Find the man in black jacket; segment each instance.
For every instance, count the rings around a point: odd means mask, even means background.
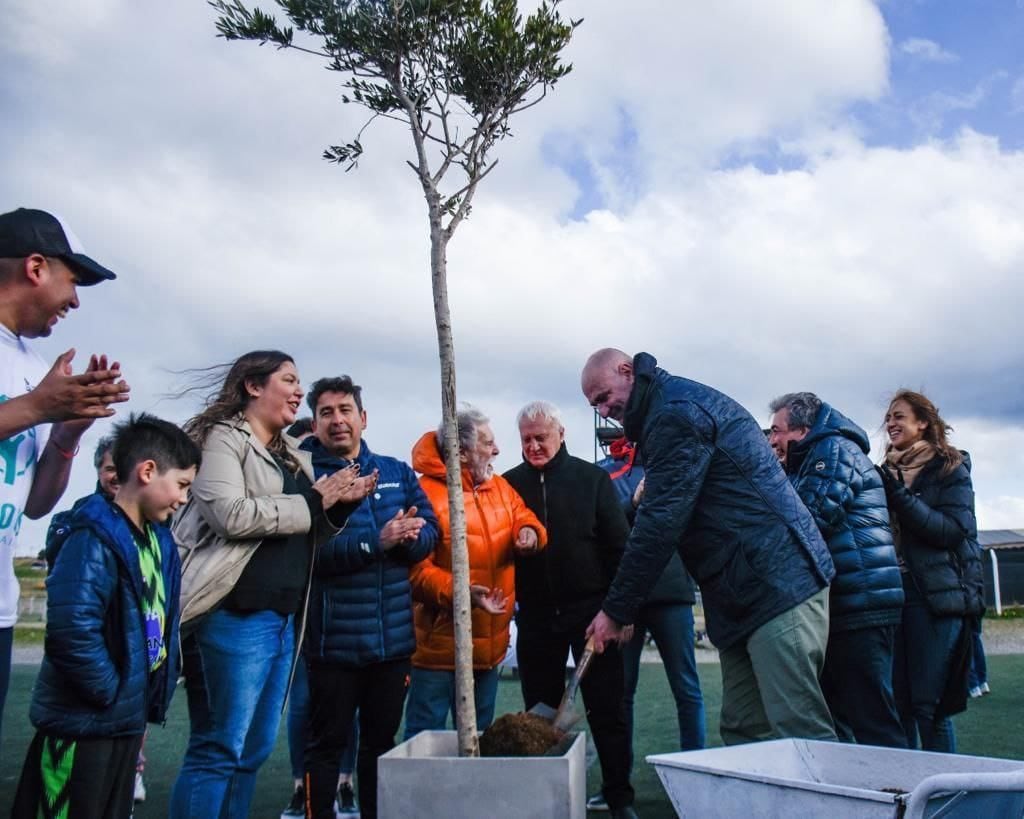
[[[768,440],[826,540],[837,570],[830,591],[830,633],[821,685],[840,734],[863,744],[903,748],[908,746],[897,712],[893,689],[893,653],[896,628],[901,622],[904,596],[882,480],[867,454],[871,446],[864,430],[810,392],[784,394],[769,404],[773,413]]]
[[[811,516],[788,481],[755,419],[733,399],[707,386],[669,374],[646,352],[633,357],[611,348],[594,352],[583,369],[581,387],[590,404],[603,416],[623,421],[626,436],[640,446],[646,470],[645,490],[617,575],[599,612],[588,629],[599,649],[612,641],[621,641],[675,547],[692,577],[700,584],[709,636],[719,650],[723,682],[721,733],[726,744],[785,737],[836,739],[818,678],[823,665],[828,631],[828,584],[835,573],[831,557]]]
[[[516,561],[517,654],[526,709],[540,702],[557,707],[564,691],[566,662],[570,649],[578,662],[586,641],[585,630],[600,607],[617,567],[630,528],[607,473],[598,467],[568,454],[558,410],[548,402],[536,401],[523,408],[517,417],[525,462],[503,475],[547,528],[549,545],[542,555]],[[631,742],[625,716],[623,666],[618,649],[595,657],[580,686],[602,769],[604,797],[614,817],[633,817],[634,792],[629,780]]]

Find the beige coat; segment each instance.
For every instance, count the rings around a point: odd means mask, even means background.
[[[173,520],[172,531],[178,543],[182,563],[181,618],[183,625],[211,611],[234,587],[251,557],[263,539],[307,532],[313,527],[308,505],[302,495],[283,495],[283,479],[277,464],[243,417],[215,424],[203,445],[201,466],[191,490],[190,501]],[[312,483],[314,478],[310,454],[298,449],[295,438],[283,434],[286,444]],[[317,520],[316,534],[327,536],[337,531],[324,520]]]

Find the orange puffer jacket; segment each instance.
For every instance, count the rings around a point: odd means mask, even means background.
[[[471,583],[501,589],[509,599],[506,613],[497,616],[472,608],[473,660],[475,670],[490,670],[503,659],[509,644],[509,625],[513,614],[515,581],[513,545],[522,527],[531,527],[537,530],[540,546],[547,545],[545,528],[503,477],[495,475],[474,489],[468,472],[464,469],[462,477],[466,514]],[[411,664],[419,668],[454,670],[453,581],[451,570],[451,532],[444,464],[433,431],[422,436],[413,448],[412,466],[421,475],[420,482],[435,511],[442,537],[431,555],[413,567],[410,574],[417,645]]]

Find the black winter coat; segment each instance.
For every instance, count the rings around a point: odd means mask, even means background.
[[[34,726],[48,735],[67,738],[92,738],[142,735],[148,722],[164,721],[179,673],[179,628],[180,562],[174,541],[166,526],[155,526],[160,547],[166,606],[164,641],[168,657],[155,672],[150,673],[143,599],[144,591],[138,548],[124,515],[100,494],[94,494],[77,506],[62,541],[52,543],[53,568],[47,579],[47,616],[45,654],[32,695],[30,717]]]
[[[971,457],[964,451],[964,461],[948,474],[942,475],[944,461],[938,454],[924,466],[909,489],[886,468],[882,467],[890,511],[900,530],[900,551],[916,587],[925,598],[931,613],[938,615],[980,615],[984,608],[981,551],[977,538],[973,487],[970,475]]]
[[[869,438],[862,429],[828,404],[823,404],[813,426],[804,438],[789,444],[786,470],[825,539],[836,567],[836,574],[830,589],[830,632],[875,626],[899,624],[902,618],[903,588],[890,526],[886,495],[881,478],[867,454],[870,450]]]
[[[516,558],[515,586],[519,620],[527,622],[551,622],[569,629],[588,624],[598,610],[616,572],[629,531],[628,523],[607,473],[595,465],[569,455],[563,442],[559,452],[540,470],[525,462],[503,475],[547,530],[548,545],[541,554]]]
[[[716,647],[727,649],[776,616],[803,602],[827,586],[834,573],[832,559],[815,523],[789,481],[757,422],[743,407],[721,392],[657,368],[655,357],[643,352],[634,357],[634,383],[625,412],[625,434],[640,446],[646,470],[645,492],[616,578],[602,609],[618,623],[633,623],[637,611],[676,547],[688,571],[701,587],[709,636]]]

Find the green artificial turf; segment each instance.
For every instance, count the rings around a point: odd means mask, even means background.
[[[993,694],[971,701],[967,712],[954,718],[961,753],[1024,759],[1024,687],[1018,683],[1024,676],[1024,656],[989,656],[988,661],[989,679]],[[673,751],[678,740],[674,704],[661,665],[643,665],[637,694],[634,785],[637,793],[637,810],[644,819],[675,816],[652,768],[643,762],[645,755]],[[184,691],[177,692],[166,727],[153,726],[146,744],[148,800],[134,811],[137,819],[153,819],[166,816],[168,797],[187,740],[188,722]],[[0,815],[7,815],[24,754],[33,732],[28,720],[29,692],[37,670],[31,666],[14,666],[5,712],[0,757]],[[291,779],[283,720],[275,753],[261,770],[251,819],[277,819],[291,794]],[[718,665],[707,664],[699,666],[707,707],[707,730],[709,746],[720,745],[718,723],[721,689]],[[503,677],[499,690],[497,714],[522,710],[518,681]],[[593,794],[600,785],[597,764],[589,770],[588,792]],[[437,816],[444,816],[443,806],[438,806]]]

